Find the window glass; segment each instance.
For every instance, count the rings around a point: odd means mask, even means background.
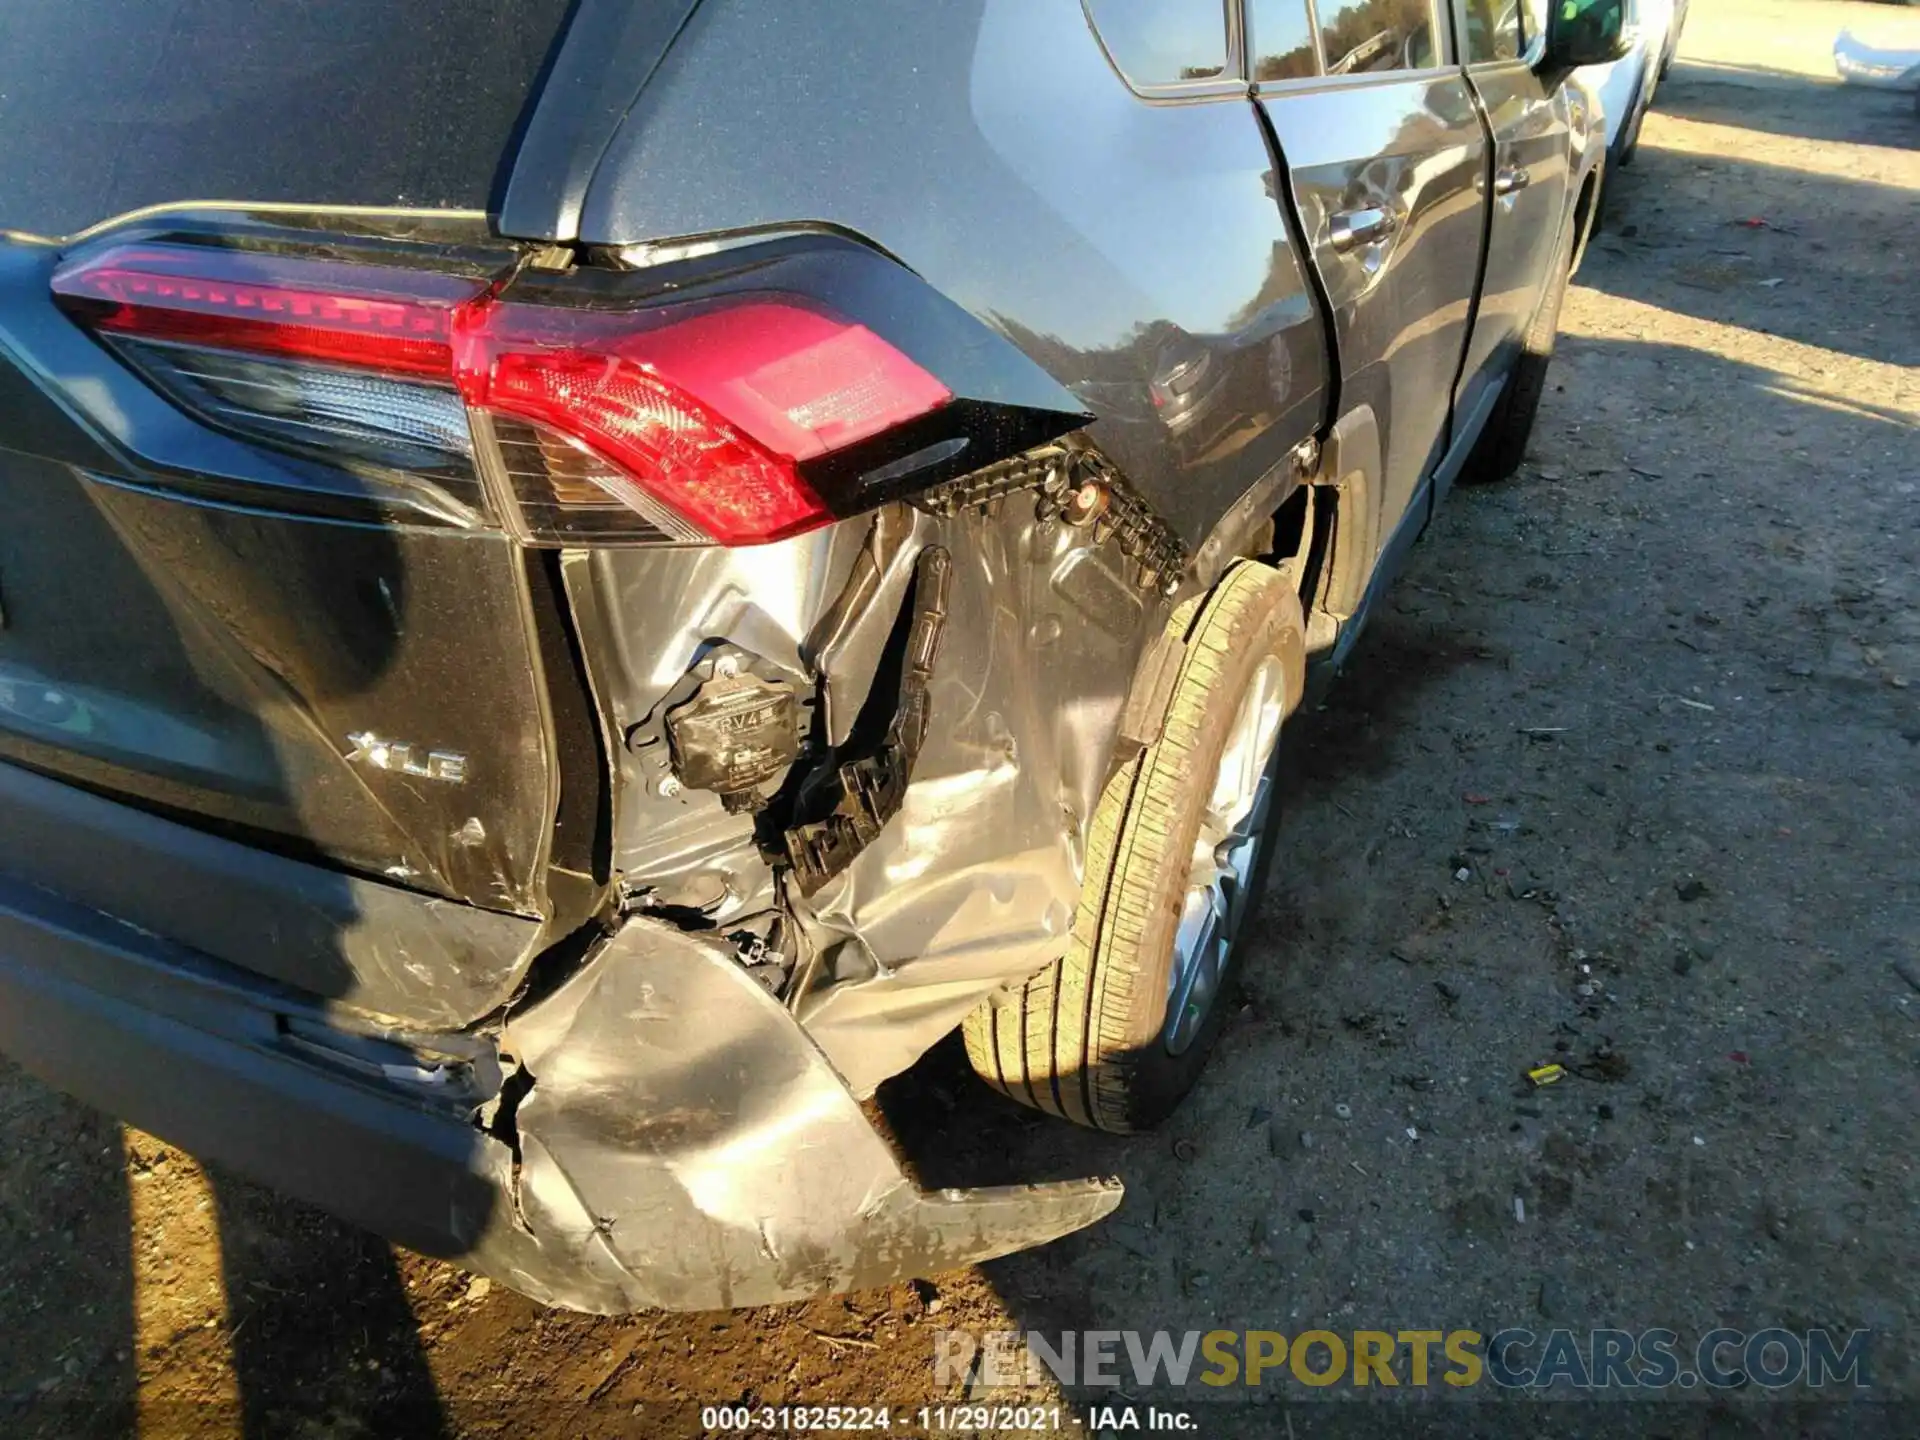
[[[1341,6],[1338,0],[1325,0],[1321,7],[1322,31],[1328,73],[1334,75],[1430,68],[1438,63],[1431,10],[1426,0],[1358,0]]]
[[[1471,64],[1518,58],[1522,48],[1518,0],[1466,0],[1465,48],[1467,62]]]
[[[1315,75],[1318,67],[1313,45],[1310,15],[1303,0],[1250,0],[1250,21],[1249,52],[1253,58],[1253,76],[1258,81],[1277,80]]]
[[[1158,85],[1219,78],[1226,74],[1227,52],[1225,0],[1096,0],[1091,9],[1101,37],[1122,72],[1136,85]]]

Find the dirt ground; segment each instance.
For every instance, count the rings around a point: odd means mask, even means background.
[[[1325,703],[1293,728],[1279,860],[1239,1011],[1201,1088],[1164,1134],[1121,1141],[1083,1134],[996,1101],[948,1045],[887,1092],[938,1183],[1118,1173],[1130,1192],[1117,1219],[1054,1247],[923,1285],[755,1313],[594,1319],[555,1313],[329,1222],[94,1115],[0,1066],[0,1428],[16,1436],[647,1436],[698,1433],[700,1402],[801,1400],[918,1405],[961,1393],[932,1383],[934,1330],[1671,1327],[1868,1327],[1877,1393],[1920,1404],[1920,1181],[1915,1177],[1920,968],[1920,128],[1911,99],[1839,89],[1814,77],[1839,23],[1892,12],[1806,0],[1695,0],[1687,42],[1567,304],[1558,361],[1528,466],[1512,484],[1457,493]],[[1533,1410],[1521,1434],[1863,1431],[1859,1410],[1823,1419],[1739,1395],[1710,1407],[1694,1396],[1652,1418],[1600,1405]],[[1205,1436],[1409,1433],[1441,1414],[1491,1416],[1483,1404],[1360,1410],[1293,1390],[1190,1405]],[[1550,1061],[1571,1073],[1536,1091],[1522,1073]],[[1889,1406],[1876,1433],[1920,1432]]]

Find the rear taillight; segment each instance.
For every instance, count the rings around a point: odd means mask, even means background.
[[[64,307],[179,405],[234,432],[437,489],[453,503],[426,508],[471,517],[483,508],[466,408],[452,377],[452,319],[487,288],[484,279],[204,245],[120,244],[66,262],[54,273],[52,288]]]
[[[63,305],[181,404],[234,431],[350,463],[433,478],[484,476],[509,525],[530,541],[653,540],[738,545],[773,541],[831,521],[837,513],[803,471],[938,411],[954,399],[947,387],[870,329],[800,296],[756,291],[631,311],[517,303],[486,282],[433,271],[195,244],[121,244],[67,261],[52,282]]]
[[[55,294],[85,306],[93,329],[149,340],[288,357],[446,380],[450,373],[452,317],[457,307],[481,294],[483,283],[428,271],[401,270],[259,252],[180,245],[128,245],[62,267],[52,280]]]
[[[722,543],[743,544],[782,538],[833,519],[831,509],[800,474],[799,464],[847,447],[935,410],[952,398],[947,389],[866,328],[787,297],[746,296],[637,314],[487,302],[470,307],[458,317],[454,347],[458,381],[470,407],[528,423],[585,451],[579,460],[548,444],[550,486],[588,481],[620,499],[647,501]]]

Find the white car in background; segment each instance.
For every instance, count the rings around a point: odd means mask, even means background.
[[[1628,0],[1626,28],[1628,51],[1621,59],[1604,65],[1585,67],[1577,72],[1589,91],[1598,97],[1604,115],[1608,170],[1631,162],[1646,111],[1651,106],[1657,85],[1670,67],[1686,17],[1686,0]]]
[[[1847,83],[1912,93],[1916,96],[1916,112],[1920,114],[1920,33],[1910,32],[1904,45],[1889,45],[1862,40],[1843,28],[1834,43],[1835,72]]]

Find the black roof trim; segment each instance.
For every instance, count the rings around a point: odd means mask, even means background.
[[[498,219],[500,232],[510,238],[563,243],[577,240],[587,187],[616,131],[698,5],[699,0],[581,0],[526,127],[513,163]]]

